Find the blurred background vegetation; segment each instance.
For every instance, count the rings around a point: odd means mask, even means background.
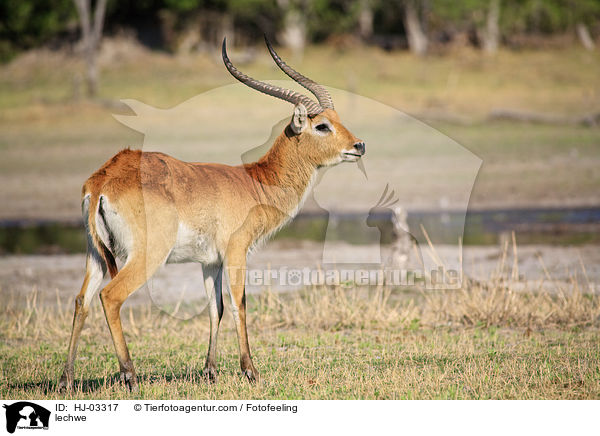
[[[243,52],[236,60],[241,64],[253,62],[257,55],[254,47],[266,35],[277,44],[288,49],[292,63],[301,66],[305,50],[315,44],[328,47],[338,56],[368,48],[390,53],[409,51],[418,57],[460,56],[467,49],[493,58],[501,48],[513,52],[549,50],[571,50],[574,46],[594,53],[600,33],[600,0],[403,0],[123,0],[4,0],[0,5],[0,64],[6,64],[28,51],[39,49],[84,60],[84,72],[73,78],[75,98],[80,91],[92,97],[97,95],[101,69],[110,69],[119,63],[98,61],[104,40],[130,42],[129,48],[112,44],[108,50],[120,56],[132,49],[131,43],[154,53],[178,56],[205,54],[213,57],[225,35],[230,45]],[[346,71],[346,88],[355,88]],[[455,78],[449,76],[448,83],[452,84]],[[359,70],[355,63],[351,69]],[[63,72],[71,75],[66,67]]]
[[[133,32],[138,40],[152,48],[172,52],[208,50],[226,34],[238,45],[253,45],[262,38],[263,33],[276,37],[278,42],[299,49],[310,43],[328,42],[349,45],[363,43],[391,50],[409,48],[418,53],[443,51],[455,44],[467,44],[493,53],[499,45],[514,48],[537,47],[562,44],[577,37],[588,48],[600,31],[600,0],[592,0],[391,0],[121,0],[95,1],[85,0],[93,8],[98,3],[105,3],[105,34],[114,35],[120,32]],[[54,47],[70,46],[79,39],[79,19],[73,0],[5,0],[0,3],[0,59],[5,62],[24,50],[43,45]]]
[[[481,157],[484,162],[473,191],[469,207],[480,210],[522,208],[593,208],[595,219],[585,221],[586,236],[596,232],[600,210],[600,79],[600,0],[136,0],[3,0],[0,4],[0,202],[0,225],[12,233],[13,224],[25,219],[80,223],[79,193],[82,182],[110,156],[126,146],[141,148],[145,137],[117,122],[110,113],[132,114],[117,100],[130,97],[159,108],[173,107],[201,93],[236,82],[224,71],[219,46],[226,35],[232,60],[246,73],[265,80],[283,79],[263,46],[263,34],[268,35],[286,61],[320,83],[374,99],[418,118]],[[240,155],[250,147],[225,133],[219,140],[225,145],[210,150],[210,161],[226,162]],[[185,160],[206,159],[192,139],[174,154]],[[378,141],[372,141],[370,160],[385,152]],[[564,219],[550,229],[552,239],[562,227]],[[235,104],[252,104],[250,91],[247,100]]]

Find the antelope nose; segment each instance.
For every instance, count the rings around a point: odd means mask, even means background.
[[[365,153],[366,146],[364,142],[358,142],[354,144],[354,148],[362,155],[366,154]]]

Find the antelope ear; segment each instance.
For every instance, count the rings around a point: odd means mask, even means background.
[[[307,115],[307,110],[303,104],[299,103],[294,108],[294,113],[291,121],[290,126],[292,130],[295,134],[299,134],[306,129],[308,124]]]

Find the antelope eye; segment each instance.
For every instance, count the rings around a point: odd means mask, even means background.
[[[322,123],[316,126],[317,131],[326,132],[330,131],[330,129],[328,125],[324,123]]]

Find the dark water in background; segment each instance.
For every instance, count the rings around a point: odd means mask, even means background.
[[[464,245],[484,245],[497,244],[499,240],[514,230],[519,244],[569,244],[600,243],[600,207],[583,207],[579,208],[548,208],[471,211],[467,213],[464,235]],[[82,221],[5,220],[0,222],[0,254],[33,254],[77,253],[85,251],[85,237]],[[363,214],[349,213],[301,213],[287,226],[279,232],[275,239],[290,239],[323,241],[330,222],[329,237],[357,244],[365,243],[364,236],[355,229],[363,224]],[[435,212],[434,211],[408,213],[408,224],[411,229],[418,228],[421,223],[426,227],[431,238],[437,243],[457,243],[454,238],[461,225],[461,214],[450,211]],[[382,231],[382,243],[391,243],[391,213],[372,214],[371,219]]]
[[[600,243],[600,207],[562,209],[554,208],[513,209],[469,211],[465,219],[463,242],[467,245],[484,245],[495,244],[507,234],[514,231],[520,244],[569,244]],[[324,240],[328,222],[333,224],[334,228],[329,230],[329,237],[357,244],[366,243],[363,239],[364,235],[356,230],[364,218],[358,214],[349,213],[335,214],[314,214],[306,213],[296,217],[293,223],[280,231],[279,238],[289,238],[319,240]],[[460,234],[463,214],[451,211],[408,212],[407,223],[414,235],[421,224],[426,228],[431,239],[437,243],[457,243],[455,235]],[[369,215],[382,231],[382,243],[391,243],[392,227],[391,212]]]

